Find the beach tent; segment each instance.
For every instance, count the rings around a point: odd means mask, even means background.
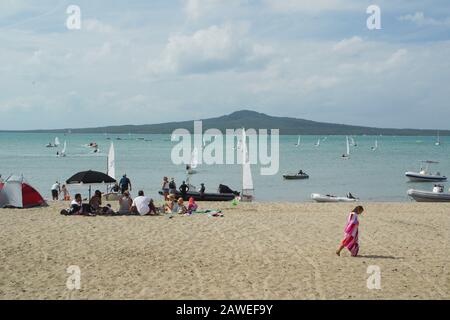
[[[18,176],[12,175],[2,183],[0,183],[0,208],[10,207],[15,208],[29,208],[47,205],[45,201],[38,191],[32,187],[29,183],[28,184],[22,176]]]

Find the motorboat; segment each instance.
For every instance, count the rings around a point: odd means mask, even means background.
[[[432,191],[428,191],[411,189],[407,191],[408,196],[414,199],[415,201],[420,202],[450,202],[450,192],[444,192],[444,186],[442,185],[435,185]]]
[[[232,193],[204,193],[203,196],[200,192],[194,191],[188,191],[184,196],[178,191],[176,191],[175,196],[177,198],[183,198],[183,200],[187,201],[192,197],[193,197],[195,201],[231,201],[235,199],[236,195]],[[162,190],[158,192],[160,195],[164,195],[164,192]]]
[[[429,171],[429,168],[431,164],[437,164],[440,162],[428,160],[423,160],[425,161],[421,161],[422,165],[419,172],[415,172],[409,171],[405,173],[405,175],[410,181],[415,182],[442,182],[447,180],[447,177],[440,174],[440,172],[433,173]]]
[[[350,202],[355,202],[359,200],[359,199],[355,197],[350,193],[349,193],[344,197],[337,196],[333,195],[323,195],[315,193],[311,194],[311,199],[317,202],[321,203],[325,203]]]
[[[309,179],[309,175],[305,173],[302,171],[299,172],[295,174],[284,174],[283,177],[286,180],[296,180]]]

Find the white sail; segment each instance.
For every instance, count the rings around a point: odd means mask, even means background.
[[[55,141],[54,142],[55,146],[59,146],[60,144],[59,138],[57,137],[55,137]]]
[[[65,140],[64,143],[63,148],[61,152],[61,156],[65,157],[64,156],[66,155],[67,143]]]
[[[320,137],[315,145],[316,146],[320,146]]]
[[[247,148],[246,135],[245,129],[243,129],[242,136],[242,153],[243,173],[243,177],[242,192],[243,196],[244,196],[248,195],[250,191],[254,190],[254,189],[251,170],[248,152]]]
[[[301,140],[301,136],[298,136],[298,140],[296,146],[300,146]]]
[[[440,133],[438,130],[437,135],[437,140],[435,144],[437,146],[439,146],[441,144],[440,139]]]
[[[107,174],[111,177],[115,179],[115,151],[113,142],[111,142],[111,143],[108,155],[107,164]]]
[[[193,152],[192,150],[191,159],[191,168],[193,169],[197,168],[198,164],[198,149],[196,148],[194,148]]]
[[[350,148],[349,139],[347,135],[346,140],[346,155],[350,155]]]

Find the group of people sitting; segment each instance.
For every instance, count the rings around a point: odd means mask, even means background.
[[[181,197],[177,199],[176,198],[175,194],[169,194],[165,203],[164,208],[165,213],[173,214],[188,215],[192,214],[194,212],[198,209],[198,206],[195,201],[193,197],[190,197],[189,200],[187,207],[184,202],[184,199]]]
[[[149,215],[153,216],[161,213],[178,214],[188,215],[196,211],[198,207],[195,202],[194,198],[190,198],[187,207],[184,203],[183,198],[176,199],[174,194],[169,195],[164,205],[158,208],[155,205],[153,199],[146,196],[142,190],[138,192],[138,197],[132,199],[129,191],[127,190],[123,193],[119,199],[119,207],[118,211],[114,211],[109,203],[103,206],[102,201],[102,195],[101,191],[97,190],[87,203],[84,203],[81,194],[77,193],[72,201],[69,209],[65,209],[61,211],[61,215],[84,215],[88,216],[105,215],[130,215],[145,216]]]
[[[113,210],[110,204],[102,205],[102,193],[98,190],[96,190],[88,203],[84,203],[81,194],[76,194],[74,200],[72,201],[69,209],[60,211],[62,215],[86,215],[90,216],[101,215],[138,215],[142,216],[149,215],[157,215],[160,211],[155,206],[153,200],[145,196],[142,190],[138,192],[138,196],[134,199],[131,198],[129,191],[125,191],[119,199],[119,208],[117,212]]]

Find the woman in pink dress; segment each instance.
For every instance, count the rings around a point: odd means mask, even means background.
[[[346,227],[344,231],[345,232],[345,236],[341,243],[341,244],[336,253],[339,257],[343,248],[346,247],[350,252],[353,257],[357,257],[359,249],[358,236],[358,229],[359,225],[358,216],[363,213],[364,209],[362,206],[358,206],[349,214]]]

